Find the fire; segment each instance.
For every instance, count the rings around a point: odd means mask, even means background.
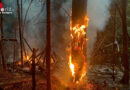
[[[23,56],[23,61],[26,62],[30,62],[31,60],[30,61],[30,56]],[[21,59],[18,64],[21,65]]]
[[[86,34],[85,30],[86,26],[85,25],[79,26],[81,25],[76,25],[76,26],[72,28],[72,32],[75,33],[73,34],[79,37],[77,38],[81,37],[81,36]],[[72,33],[71,35],[73,37],[74,37]]]
[[[86,69],[87,65],[87,63],[85,62],[83,67],[81,76],[79,80],[80,81],[85,77],[87,70],[86,72],[87,67]]]
[[[27,60],[29,60],[29,56],[27,56]]]
[[[28,56],[23,56],[23,60],[26,62],[28,62],[30,58],[30,56],[26,55]]]
[[[70,54],[69,59],[69,66],[72,73],[73,78],[75,74],[74,68],[75,68],[73,63],[72,62],[72,58]]]
[[[87,71],[87,66],[86,57],[85,53],[86,55],[86,49],[85,51],[86,47],[86,43],[88,39],[86,37],[86,28],[87,30],[89,20],[87,16],[86,15],[84,19],[85,23],[84,25],[76,24],[73,28],[72,25],[72,20],[70,23],[70,27],[71,35],[70,33],[71,41],[71,50],[69,58],[69,66],[73,79],[74,82],[78,84],[81,80],[82,81],[85,76]]]

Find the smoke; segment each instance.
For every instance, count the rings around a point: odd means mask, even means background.
[[[44,3],[46,2],[41,2],[37,0],[32,2],[31,4],[31,1],[27,1],[25,0],[23,4],[23,20],[25,20],[24,23],[25,21],[24,32],[24,36],[32,48],[39,48],[41,50],[45,50],[42,48],[45,48],[46,31],[46,14],[45,5]],[[30,9],[28,10],[28,14],[27,11],[27,10],[29,7],[30,4]],[[25,48],[29,51],[28,52],[30,51],[27,47]],[[27,15],[25,14],[27,13]],[[26,20],[25,18],[26,16]]]
[[[24,37],[32,48],[39,48],[41,50],[45,47],[46,27],[46,15],[45,4],[45,0],[32,0],[34,1],[30,0],[23,0],[23,23],[24,33]],[[7,5],[6,6],[13,8],[11,9],[14,9],[13,14],[9,16],[14,16],[15,18],[13,19],[17,20],[17,0],[8,0],[10,1],[5,1],[3,2]],[[25,43],[25,47],[27,51],[27,52],[31,54],[29,49]],[[17,30],[17,40],[19,40],[19,37],[18,28],[16,28]],[[18,23],[14,26],[18,27]],[[19,1],[20,5],[21,8],[21,1]],[[11,21],[10,21],[11,23],[13,22]],[[8,24],[7,27],[9,26]],[[32,3],[30,2],[32,1]],[[8,15],[7,17],[9,17]]]
[[[32,48],[36,48],[40,51],[44,50],[45,46],[46,32],[46,13],[45,6],[47,6],[43,3],[45,3],[45,0],[42,1],[38,0],[22,0],[23,2],[23,24],[25,19],[24,29],[24,37],[27,41],[31,47]],[[12,10],[12,14],[7,15],[3,15],[4,17],[4,30],[5,38],[14,38],[14,32],[16,29],[16,35],[18,42],[16,46],[17,50],[16,51],[17,55],[16,56],[16,60],[19,60],[20,50],[19,34],[18,23],[17,5],[17,0],[5,0],[3,1],[4,5],[4,8],[11,8]],[[5,58],[7,58],[6,60],[11,63],[12,61],[13,63],[13,42],[9,42],[8,44],[6,41],[5,46]],[[29,57],[32,53],[26,44],[25,42],[24,44],[26,51],[27,55],[29,55]],[[28,10],[27,16],[26,13],[29,6],[30,4],[29,12]],[[25,18],[25,14],[26,15],[26,21]],[[31,3],[29,2],[34,1]],[[20,1],[19,1],[20,3],[22,2]],[[11,48],[8,48],[9,47]]]
[[[87,9],[89,19],[90,19],[88,27],[87,35],[88,39],[89,39],[87,43],[88,43],[88,56],[90,56],[92,51],[93,51],[93,47],[96,41],[97,36],[97,32],[105,31],[104,30],[104,29],[109,19],[110,15],[109,10],[111,2],[111,0],[88,0]]]
[[[67,85],[68,81],[69,81],[70,77],[69,69],[67,60],[66,59],[66,50],[67,46],[69,43],[68,36],[69,38],[69,27],[70,29],[69,25],[70,19],[69,21],[70,16],[71,4],[72,0],[55,0],[53,4],[54,6],[52,13],[53,15],[53,20],[54,24],[51,25],[53,25],[52,27],[54,28],[53,35],[54,50],[55,50],[59,58],[60,56],[60,59],[58,61],[57,65],[54,66],[57,66],[53,68],[55,68],[54,74],[57,78],[58,77],[62,84]]]

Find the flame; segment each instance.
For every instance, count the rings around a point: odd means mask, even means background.
[[[29,58],[30,60],[30,56],[28,54],[27,56],[23,56],[23,60],[26,62],[30,61]]]
[[[79,81],[83,81],[81,80],[85,77],[87,70],[86,72],[87,67],[86,69],[87,65],[87,63],[85,62],[83,67],[81,76],[79,80]]]
[[[29,56],[27,56],[27,60],[29,60]]]
[[[85,23],[86,24],[82,25],[78,24],[73,27],[72,26],[72,21],[70,21],[70,27],[71,35],[70,33],[71,41],[71,48],[77,50],[76,52],[79,51],[77,52],[81,54],[78,56],[82,56],[83,57],[78,59],[83,61],[80,61],[84,63],[83,64],[81,71],[76,71],[79,70],[80,66],[79,64],[79,67],[77,62],[75,62],[75,60],[76,59],[72,58],[71,54],[72,56],[72,52],[70,53],[69,60],[69,66],[73,79],[74,82],[78,84],[81,80],[82,81],[85,76],[87,72],[87,64],[85,59],[84,50],[85,44],[88,39],[86,39],[86,28],[87,30],[89,20],[87,16],[86,15],[84,19]],[[76,78],[77,72],[79,76],[77,77],[79,77],[77,81]],[[74,64],[73,62],[74,61]]]
[[[69,65],[73,78],[75,74],[75,70],[74,72],[75,68],[73,63],[72,62],[72,58],[70,54],[69,59]]]
[[[23,56],[23,61],[26,62],[30,62],[30,56]],[[17,63],[20,65],[21,65],[21,60]]]
[[[85,35],[86,35],[86,30],[88,26],[89,19],[86,15],[84,19],[85,23],[86,24],[82,25],[78,24],[73,27],[72,26],[72,21],[70,21],[70,25],[71,35],[70,35],[73,40],[74,38],[74,37],[79,39],[81,37]]]

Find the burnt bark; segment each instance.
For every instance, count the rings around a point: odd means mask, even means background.
[[[84,19],[87,14],[87,9],[86,11],[87,7],[87,0],[73,0],[72,3],[72,26],[75,26],[77,24],[82,24],[83,26],[84,22],[85,24]]]
[[[20,13],[20,9],[19,0],[17,0],[17,8],[18,18],[19,28],[19,32],[20,42],[20,46],[21,58],[21,63],[23,67],[23,39],[22,35],[23,37],[22,33],[21,22]]]
[[[14,67],[16,59],[16,42],[14,42],[13,47],[14,45],[13,49],[14,47],[13,56],[13,70],[14,68]],[[14,31],[14,37],[16,40],[16,28]]]
[[[125,71],[124,69],[124,75],[122,79],[124,84],[129,84],[129,68],[128,55],[128,47],[127,34],[127,28],[126,15],[126,14],[127,0],[122,0],[122,24],[123,38],[123,57],[124,63],[124,67]]]
[[[47,18],[47,24],[46,29],[47,27],[46,38],[46,69],[47,75],[46,73],[47,83],[47,90],[51,90],[51,74],[50,76],[51,69],[50,71],[51,63],[51,1],[50,0],[46,0],[46,4]]]
[[[3,70],[6,71],[7,69],[7,67],[4,53],[4,41],[3,40],[4,36],[3,23],[3,16],[2,12],[0,12],[1,14],[1,34],[0,47],[0,51],[2,59]]]
[[[35,66],[36,54],[37,50],[35,49],[33,49],[32,62],[32,90],[36,90],[36,84],[35,73],[36,71]]]

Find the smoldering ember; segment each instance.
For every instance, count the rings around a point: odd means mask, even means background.
[[[130,61],[130,0],[0,0],[0,90],[130,90],[129,75],[130,71],[129,67]]]

